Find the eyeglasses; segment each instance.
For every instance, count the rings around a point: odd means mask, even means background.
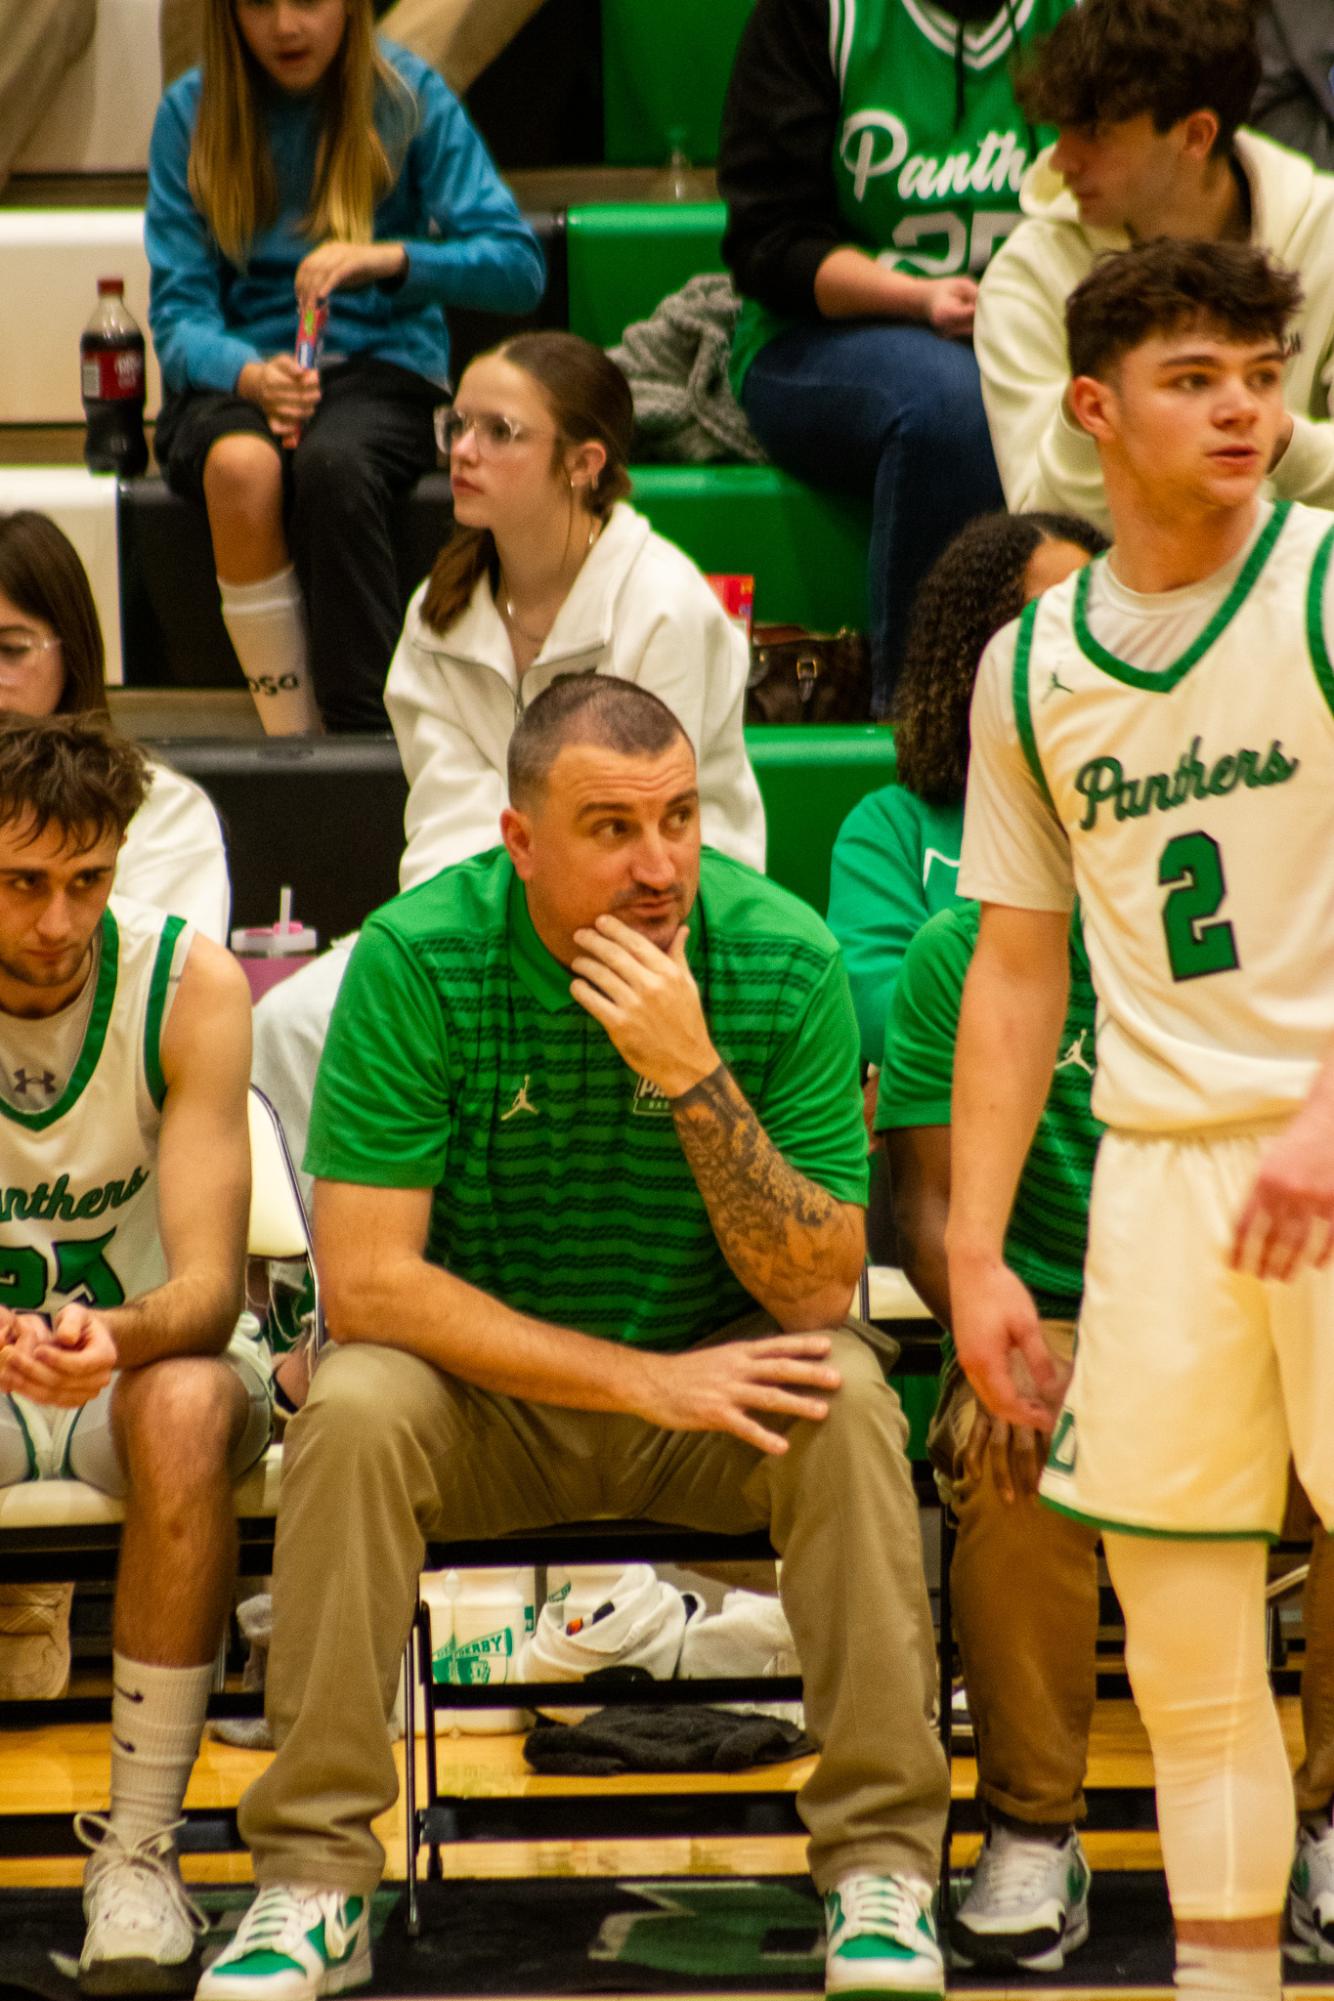
[[[520,424],[498,414],[462,412],[455,408],[442,407],[433,412],[437,444],[442,453],[450,454],[470,430],[473,434],[479,454],[487,459],[501,456],[516,445],[543,436],[556,438],[556,431],[542,431]]]
[[[21,632],[0,633],[0,666],[22,669],[34,655],[59,646],[61,642],[58,637],[42,639],[33,634]]]

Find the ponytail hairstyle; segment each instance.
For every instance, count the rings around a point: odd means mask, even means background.
[[[319,86],[321,121],[314,182],[300,229],[312,241],[370,242],[376,204],[395,182],[419,114],[412,93],[376,45],[371,0],[345,0],[346,22],[341,44]],[[276,176],[263,118],[263,93],[272,86],[240,36],[233,0],[205,0],[201,93],[188,162],[188,191],[225,257],[235,266],[245,265],[256,235],[277,218]],[[390,136],[387,144],[375,121],[380,110]]]
[[[625,375],[600,347],[573,333],[552,330],[521,333],[495,347],[486,358],[500,358],[525,372],[540,391],[557,430],[552,465],[558,464],[562,450],[594,440],[604,447],[607,459],[597,479],[587,490],[587,507],[594,518],[605,522],[616,503],[632,491],[628,468],[634,425],[633,399]],[[491,530],[458,526],[435,560],[421,608],[422,619],[433,632],[442,633],[467,604],[479,579],[488,572],[494,581],[500,568]]]

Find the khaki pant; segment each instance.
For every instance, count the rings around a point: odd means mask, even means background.
[[[1305,1648],[1301,1692],[1305,1753],[1294,1780],[1297,1811],[1302,1815],[1328,1811],[1334,1801],[1334,1536],[1324,1530],[1294,1478],[1283,1536],[1299,1539],[1308,1532],[1312,1537],[1309,1571],[1302,1602],[1302,1619]]]
[[[476,1389],[403,1352],[361,1343],[325,1351],[307,1403],[288,1429],[277,1535],[267,1709],[279,1750],[242,1801],[238,1819],[260,1884],[293,1881],[367,1895],[380,1878],[384,1856],[370,1823],[396,1799],[397,1783],[386,1727],[416,1596],[425,1537],[478,1537],[597,1517],[645,1517],[714,1531],[769,1529],[783,1560],[781,1595],[802,1663],[808,1724],[823,1751],[798,1803],[811,1837],[810,1868],[821,1891],[856,1867],[935,1880],[947,1808],[948,1776],[931,1720],[937,1680],[915,1500],[905,1454],[907,1427],[874,1348],[850,1322],[832,1336],[842,1382],[822,1423],[766,1417],[791,1437],[786,1454],[767,1456],[729,1435],[671,1432],[639,1420],[522,1403]],[[774,1330],[770,1320],[752,1316],[719,1338],[753,1338]]]
[[[959,1372],[946,1381],[928,1445],[959,1526],[950,1576],[955,1629],[976,1737],[979,1797],[1002,1812],[1030,1824],[1068,1825],[1085,1817],[1083,1788],[1096,1686],[1095,1652],[1098,1621],[1097,1533],[1053,1512],[1031,1495],[1002,1501],[986,1462],[979,1480],[968,1478],[962,1459],[979,1405],[965,1378]],[[1072,1324],[1047,1321],[1043,1328],[1054,1351],[1068,1358],[1073,1348]]]
[[[504,48],[541,6],[544,0],[397,0],[377,23],[379,32],[414,51],[438,70],[456,93],[462,93]],[[160,37],[164,87],[201,59],[204,0],[161,0]],[[36,0],[12,0],[13,5],[36,6]]]
[[[67,71],[90,43],[96,22],[96,0],[0,0],[0,187],[4,183],[13,164],[40,123]]]

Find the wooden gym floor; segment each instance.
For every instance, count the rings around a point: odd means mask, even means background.
[[[798,1838],[672,1839],[626,1842],[545,1841],[445,1848],[444,1866],[447,1877],[784,1874],[803,1871],[803,1844]],[[106,1808],[109,1767],[108,1727],[104,1724],[67,1724],[0,1732],[0,1803],[10,1813],[69,1813]],[[443,1783],[452,1791],[473,1795],[603,1790],[608,1782],[537,1778],[523,1765],[520,1736],[451,1735],[442,1730],[439,1741]],[[1090,1780],[1108,1786],[1149,1786],[1150,1758],[1142,1729],[1130,1702],[1100,1702],[1090,1749]],[[267,1760],[267,1753],[241,1751],[209,1739],[202,1748],[186,1801],[192,1807],[230,1807]],[[1150,1869],[1161,1866],[1157,1840],[1153,1834],[1090,1834],[1085,1841],[1093,1868]],[[76,1884],[82,1858],[0,1858],[0,1888]],[[249,1857],[239,1854],[189,1857],[187,1873],[191,1881],[241,1883],[250,1879]],[[808,1765],[805,1760],[748,1774],[695,1782],[701,1787],[800,1786]],[[1045,2001],[1090,2001],[1088,1987],[1066,1989],[1043,1982],[1037,1987],[1022,1983],[990,1989],[998,2001],[1041,1993]],[[390,1876],[401,1879],[405,1869],[401,1812],[396,1808],[377,1828],[388,1850]],[[1295,1698],[1280,1703],[1292,1762],[1301,1756],[1300,1716]],[[954,1796],[970,1798],[976,1778],[973,1761],[959,1757],[954,1764]],[[673,1780],[641,1777],[612,1783],[622,1790],[641,1793],[673,1786]],[[1120,1988],[1114,2001],[1170,2001],[1166,1990]],[[966,1868],[976,1851],[977,1837],[960,1836],[953,1845],[953,1864]],[[1301,1988],[1302,1996],[1334,1996],[1333,1985]]]

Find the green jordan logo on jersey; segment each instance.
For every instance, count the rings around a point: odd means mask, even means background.
[[[1155,772],[1140,778],[1126,777],[1120,758],[1104,755],[1087,760],[1076,773],[1073,785],[1088,803],[1079,827],[1085,831],[1095,828],[1102,805],[1111,805],[1116,821],[1141,817],[1152,811],[1169,811],[1195,800],[1226,795],[1241,785],[1251,789],[1286,784],[1300,769],[1300,759],[1285,755],[1280,740],[1273,740],[1266,753],[1246,747],[1218,757],[1207,768],[1200,755],[1202,740],[1198,735],[1181,756],[1174,773]]]

